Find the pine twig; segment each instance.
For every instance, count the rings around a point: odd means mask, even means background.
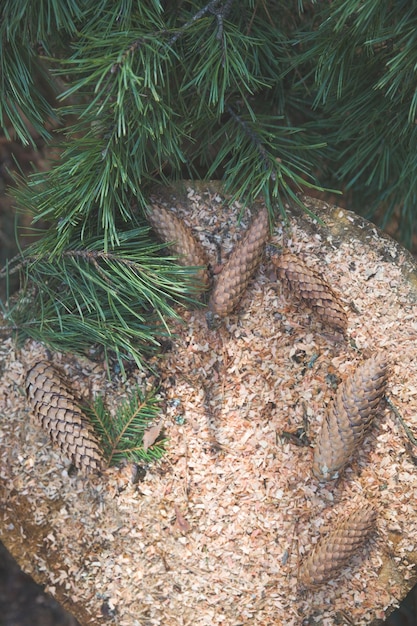
[[[168,45],[171,46],[181,37],[185,34],[186,30],[194,23],[208,12],[213,12],[216,6],[222,0],[211,0],[208,4],[203,7],[193,15],[191,19],[183,25],[173,37],[168,41]]]
[[[414,436],[410,428],[406,423],[401,415],[399,411],[392,401],[391,401],[389,397],[385,396],[386,401],[389,406],[395,415],[398,419],[412,445],[417,446],[417,440]]]
[[[211,8],[208,10],[215,15],[218,23],[218,31],[216,37],[219,41],[223,41],[224,21],[231,9],[234,0],[226,0],[226,1],[223,7],[219,9]]]
[[[259,137],[240,116],[236,114],[230,106],[227,106],[226,110],[230,115],[242,128],[250,140],[254,145],[260,156],[265,171],[268,171],[273,165],[272,161],[268,153]],[[271,180],[276,181],[276,175],[275,171],[271,171]]]
[[[7,276],[5,275],[10,275],[17,272],[20,269],[26,264],[26,259],[22,259],[20,263],[16,266],[10,270],[8,268],[9,264],[11,264],[15,263],[18,259],[22,257],[22,253],[19,253],[13,257],[11,258],[13,259],[8,259],[5,266],[0,270],[0,278]]]
[[[226,18],[230,11],[234,0],[226,0],[225,5],[219,9],[211,8],[210,12],[214,14],[217,20],[218,28],[216,38],[221,43],[222,53],[222,66],[225,67],[226,57],[226,48],[224,34],[224,19]]]
[[[97,398],[93,406],[88,408],[88,414],[97,434],[101,441],[104,455],[109,466],[119,463],[125,459],[132,462],[147,463],[160,459],[164,453],[164,440],[158,435],[156,440],[149,446],[144,446],[144,435],[149,426],[157,420],[160,408],[159,404],[155,397],[154,391],[144,394],[137,386],[126,400],[116,407],[114,415],[111,415],[105,405],[102,397]]]

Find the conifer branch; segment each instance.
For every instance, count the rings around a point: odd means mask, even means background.
[[[160,339],[169,334],[169,320],[179,317],[173,305],[194,302],[193,295],[197,293],[193,278],[195,273],[192,269],[175,265],[175,259],[159,255],[164,245],[149,242],[147,235],[149,227],[122,233],[120,245],[109,252],[103,251],[101,238],[90,239],[84,248],[77,246],[58,255],[44,252],[42,240],[28,249],[18,267],[22,274],[22,289],[17,299],[11,301],[4,317],[20,330],[20,338],[30,337],[37,340],[41,339],[51,348],[83,354],[89,345],[100,345],[105,352],[114,350],[123,370],[123,359],[134,359],[139,366],[143,366],[143,356],[157,351]]]
[[[228,106],[227,110],[236,122],[240,124],[244,131],[256,148],[261,158],[262,163],[265,171],[270,171],[272,163],[267,151],[261,141],[259,137],[249,126],[246,122],[233,111],[232,107]],[[271,171],[270,176],[271,176],[271,180],[276,181],[276,173],[273,171]]]
[[[164,260],[147,234],[139,237],[141,253],[150,258],[142,263],[124,235],[143,226],[152,186],[179,178],[221,178],[232,198],[248,204],[262,194],[272,217],[278,210],[285,219],[287,202],[300,204],[298,191],[308,188],[323,189],[323,185],[347,188],[366,216],[383,207],[382,225],[397,211],[408,244],[416,223],[417,185],[416,128],[417,95],[414,86],[417,43],[417,18],[414,8],[404,3],[385,3],[383,9],[374,0],[316,3],[303,13],[301,1],[210,0],[196,10],[197,2],[97,2],[70,0],[36,4],[21,0],[3,0],[0,18],[0,124],[7,136],[14,134],[22,142],[50,141],[51,127],[63,123],[65,132],[56,136],[60,156],[50,169],[20,180],[15,196],[17,206],[33,216],[34,223],[45,222],[49,225],[38,244],[7,264],[0,276],[21,272],[22,295],[8,305],[6,317],[14,328],[60,349],[82,349],[90,340],[122,356],[133,351],[138,364],[150,346],[157,348],[159,331],[166,333],[174,302],[186,303],[192,295],[188,285],[189,269],[174,269],[173,260]]]
[[[183,36],[188,29],[198,20],[202,18],[207,12],[214,12],[215,7],[223,0],[210,0],[210,2],[208,3],[193,15],[190,20],[188,20],[169,41],[167,45],[171,46],[182,36]]]
[[[85,409],[101,442],[105,458],[109,466],[117,464],[125,460],[132,462],[147,463],[160,459],[164,453],[164,438],[160,435],[155,443],[145,451],[143,444],[144,432],[157,419],[160,409],[159,403],[153,391],[145,395],[137,386],[130,394],[128,398],[116,407],[114,414],[111,414],[105,405],[102,397],[98,397],[93,406]]]
[[[234,0],[226,0],[224,6],[220,8],[210,8],[210,12],[214,14],[217,20],[217,32],[216,36],[217,40],[221,43],[222,53],[222,64],[224,68],[226,61],[226,41],[224,35],[224,21],[229,13],[231,9]]]

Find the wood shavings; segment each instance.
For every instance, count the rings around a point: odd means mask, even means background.
[[[131,468],[110,468],[99,478],[77,474],[31,423],[23,407],[25,373],[29,366],[46,358],[43,347],[31,341],[18,353],[9,340],[0,346],[3,368],[0,399],[0,496],[2,500],[1,539],[35,579],[48,587],[85,625],[106,626],[102,605],[110,607],[119,626],[151,624],[236,626],[240,624],[300,626],[301,622],[331,626],[342,624],[346,613],[355,625],[370,626],[375,618],[383,618],[414,585],[417,559],[416,466],[407,449],[408,439],[396,417],[388,411],[376,421],[339,480],[321,484],[312,476],[313,448],[295,445],[280,435],[304,427],[312,444],[317,441],[328,407],[341,381],[374,353],[384,352],[390,356],[389,395],[413,433],[417,435],[417,372],[417,293],[416,266],[404,250],[352,214],[307,198],[306,203],[328,226],[322,227],[291,206],[285,239],[292,253],[308,258],[308,266],[335,286],[349,312],[348,338],[336,344],[319,325],[313,328],[309,313],[281,293],[281,286],[272,282],[268,260],[263,259],[238,307],[216,331],[207,329],[204,310],[186,311],[183,323],[176,326],[172,350],[152,364],[166,408],[164,426],[168,442],[168,452],[160,465],[141,467],[139,481],[131,482]],[[231,253],[251,222],[251,211],[237,203],[230,204],[215,184],[174,188],[154,200],[191,226],[211,260]],[[360,549],[332,581],[305,596],[298,593],[298,570],[320,538],[330,530],[338,513],[355,510],[365,499],[376,503],[379,520],[369,548]],[[114,378],[109,381],[103,364],[54,354],[54,364],[67,371],[83,395],[104,393],[109,407],[127,390]],[[146,385],[149,373],[133,372],[127,386]],[[284,232],[278,223],[270,242],[282,248]],[[176,510],[190,526],[184,533],[178,526]],[[366,281],[365,272],[369,267],[378,271]]]

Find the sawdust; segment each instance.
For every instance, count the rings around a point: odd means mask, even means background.
[[[204,307],[183,313],[183,324],[176,324],[172,350],[152,362],[154,373],[134,371],[125,385],[115,371],[110,381],[102,364],[57,354],[48,355],[43,347],[30,341],[18,352],[10,339],[1,345],[0,415],[1,539],[24,562],[25,569],[71,610],[82,624],[232,626],[371,624],[404,597],[415,581],[417,557],[417,452],[388,406],[339,480],[322,485],[312,475],[313,447],[327,408],[338,383],[369,355],[385,351],[390,367],[388,394],[413,432],[417,434],[417,417],[414,408],[417,386],[415,367],[417,330],[415,276],[409,254],[358,217],[316,201],[306,200],[327,223],[324,227],[291,208],[289,230],[276,224],[271,243],[301,255],[309,266],[323,275],[340,297],[349,318],[346,339],[323,325],[280,288],[267,254],[238,308],[218,329],[208,330]],[[59,452],[51,448],[47,436],[31,423],[23,392],[25,373],[32,363],[49,356],[86,398],[103,392],[109,405],[114,405],[130,385],[159,382],[168,447],[163,463],[140,469],[138,482],[132,481],[134,467],[112,468],[96,478],[73,472]],[[378,510],[375,532],[370,541],[336,577],[316,592],[300,593],[297,577],[300,563],[321,536],[365,498]],[[215,185],[190,188],[160,198],[194,229],[214,266],[224,262],[250,222],[250,212],[236,204],[230,206]]]

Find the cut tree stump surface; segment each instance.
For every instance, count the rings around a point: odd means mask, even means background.
[[[337,385],[369,356],[383,352],[389,361],[388,396],[417,437],[417,268],[410,254],[367,221],[347,211],[306,197],[305,203],[325,224],[321,224],[290,206],[288,228],[276,223],[270,243],[288,248],[327,280],[343,302],[349,320],[346,339],[325,326],[281,288],[267,249],[261,265],[236,311],[216,329],[207,329],[206,307],[180,311],[184,322],[176,324],[171,350],[151,362],[155,372],[132,372],[124,384],[116,371],[109,381],[103,363],[54,353],[50,360],[65,373],[70,384],[87,398],[103,393],[110,409],[135,385],[159,383],[167,451],[161,464],[135,470],[130,466],[108,469],[100,476],[88,476],[72,471],[68,460],[51,447],[47,436],[31,420],[24,393],[24,378],[29,367],[48,356],[42,345],[28,341],[20,351],[7,339],[1,346],[0,414],[1,492],[0,538],[25,571],[73,613],[83,626],[113,624],[124,626],[177,625],[210,626],[371,624],[389,613],[416,583],[417,543],[417,450],[389,406],[376,418],[365,440],[340,478],[322,485],[312,474],[313,447]],[[236,203],[230,205],[218,184],[184,183],[156,193],[153,201],[162,203],[193,228],[217,272],[251,221],[251,212]],[[311,592],[300,592],[297,577],[300,564],[318,540],[341,518],[366,500],[378,510],[375,530],[368,542],[332,580]]]

